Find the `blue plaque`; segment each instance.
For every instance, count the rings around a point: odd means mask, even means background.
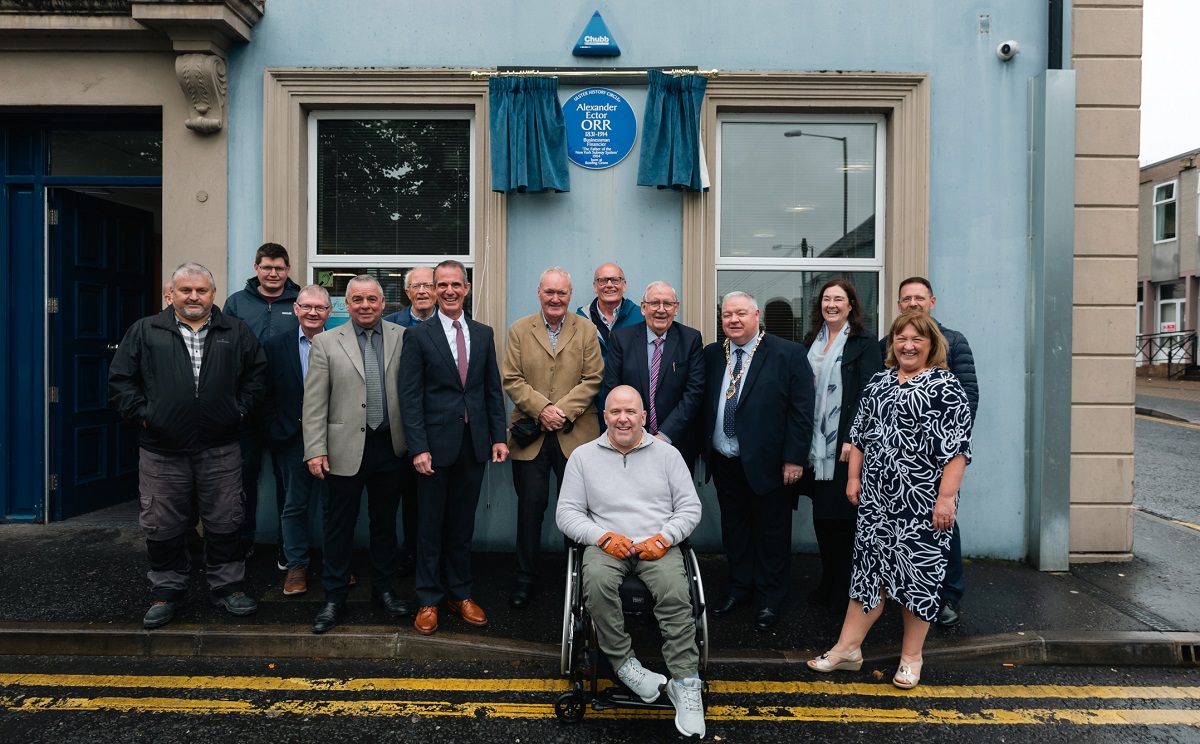
[[[570,97],[562,106],[566,125],[568,158],[579,166],[590,169],[602,169],[616,165],[629,154],[636,138],[637,124],[633,109],[625,99],[613,90],[602,88],[590,88],[581,91]]]

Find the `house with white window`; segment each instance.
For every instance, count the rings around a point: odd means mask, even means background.
[[[242,286],[261,242],[280,242],[290,250],[295,281],[327,285],[335,297],[355,273],[375,274],[397,310],[405,271],[452,256],[468,266],[472,282],[471,313],[498,331],[535,310],[540,271],[561,264],[575,277],[573,307],[590,303],[593,269],[609,260],[620,264],[635,299],[649,282],[664,279],[680,291],[680,320],[717,341],[719,298],[735,288],[758,297],[768,332],[802,338],[816,287],[835,274],[854,281],[877,333],[894,317],[898,280],[928,275],[937,294],[936,316],[971,339],[982,396],[961,511],[964,551],[1062,570],[1070,561],[1127,559],[1132,556],[1133,392],[1128,335],[1108,330],[1133,328],[1141,33],[1141,1],[1063,0],[982,7],[917,2],[757,0],[722,4],[529,1],[400,4],[382,0],[0,0],[0,171],[5,176],[0,248],[9,266],[0,284],[0,341],[9,352],[0,368],[0,518],[49,522],[134,497],[136,443],[103,403],[107,351],[133,319],[158,309],[159,283],[183,259],[212,267],[221,296]],[[503,551],[513,544],[516,499],[508,466],[490,466],[477,516],[476,547]],[[548,141],[539,125],[521,129],[502,117],[490,94],[511,79],[539,81],[528,121],[566,120],[567,142]],[[701,549],[719,550],[716,498],[700,476],[706,516],[694,540]],[[806,503],[794,514],[797,551],[813,544]],[[673,97],[665,105],[654,87],[665,71]],[[598,11],[608,34],[584,33]],[[546,546],[562,545],[547,519]],[[570,106],[595,95],[599,109]],[[1182,177],[1171,193],[1197,188]]]
[[[1181,373],[1196,362],[1197,292],[1200,287],[1200,183],[1197,167],[1200,162],[1200,148],[1142,167],[1140,171],[1139,200],[1140,225],[1138,238],[1137,343],[1139,365],[1161,365],[1171,363],[1170,374]]]

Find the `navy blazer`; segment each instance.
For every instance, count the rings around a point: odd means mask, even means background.
[[[302,410],[304,386],[304,379],[299,357],[299,332],[294,329],[290,332],[278,333],[268,338],[263,345],[268,364],[268,383],[262,425],[264,435],[270,444],[283,445],[302,434]]]
[[[504,402],[494,343],[494,333],[490,327],[464,316],[470,337],[470,350],[466,386],[460,382],[458,370],[441,322],[434,318],[407,329],[400,361],[398,386],[400,394],[402,415],[410,457],[429,451],[434,468],[451,465],[458,460],[463,439],[464,409],[469,416],[473,455],[477,463],[490,461],[492,444],[507,442]]]
[[[697,425],[704,394],[703,344],[700,332],[674,321],[666,332],[662,349],[662,358],[655,402],[660,432],[670,439],[690,466],[699,453],[699,433]],[[630,385],[640,393],[647,412],[649,408],[649,366],[646,322],[642,322],[613,331],[610,336],[604,378],[604,389],[610,391],[620,385]]]
[[[785,462],[808,467],[808,457],[812,438],[815,394],[813,378],[805,347],[766,333],[753,356],[751,365],[741,383],[735,424],[741,459],[748,484],[756,494],[765,494],[783,486],[782,467]],[[716,426],[719,397],[724,394],[721,383],[726,367],[725,351],[722,343],[711,343],[704,350],[706,388],[702,432],[704,457],[710,463],[713,452],[712,437]]]

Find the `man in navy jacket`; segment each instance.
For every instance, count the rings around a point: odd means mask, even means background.
[[[698,425],[704,390],[703,341],[699,332],[675,321],[679,306],[676,293],[667,282],[657,281],[650,284],[644,292],[641,304],[644,322],[616,330],[610,335],[608,356],[605,366],[604,389],[613,390],[622,384],[632,386],[646,402],[647,428],[651,434],[671,444],[678,450],[693,473],[700,446]]]
[[[754,627],[765,632],[775,625],[789,586],[792,512],[800,478],[807,463],[813,429],[814,399],[813,374],[803,346],[760,331],[760,312],[754,296],[736,290],[723,297],[721,319],[727,342],[709,344],[704,351],[706,388],[702,434],[709,475],[715,482],[721,514],[722,537],[730,568],[730,582],[726,599],[713,608],[714,617],[726,615],[743,602],[753,599],[758,606]]]

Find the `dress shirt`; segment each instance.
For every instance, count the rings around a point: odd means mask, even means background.
[[[557,342],[565,321],[565,317],[560,321],[557,330],[554,329],[546,318],[543,312],[542,317],[548,333],[552,348],[552,350],[556,350]]]
[[[466,317],[465,313],[461,313],[457,319],[453,319],[439,312],[436,317],[441,323],[451,351],[452,356],[457,367],[458,362],[457,337],[457,330],[453,328],[453,323],[457,321],[461,327],[464,338],[469,365],[471,343],[471,339]]]
[[[194,376],[195,392],[198,394],[199,378],[203,360],[205,342],[211,323],[211,313],[198,330],[193,330],[191,326],[176,315],[177,326],[188,350]]]
[[[757,334],[747,345],[739,346],[731,343],[729,350],[730,357],[729,363],[725,364],[721,385],[718,390],[718,409],[716,415],[716,423],[712,438],[713,447],[719,453],[729,458],[740,457],[740,446],[736,435],[732,438],[725,436],[723,428],[725,406],[728,400],[725,394],[731,383],[731,365],[736,364],[736,350],[741,348],[744,352],[741,373],[739,379],[739,406],[741,401],[741,394],[752,360],[751,350],[755,348],[755,343],[758,338]]]
[[[302,380],[307,378],[309,366],[309,358],[311,351],[311,341],[306,335],[302,327],[299,330],[298,350],[300,363],[302,371]]]
[[[665,352],[665,346],[666,332],[661,336],[656,335],[647,324],[646,333],[647,364],[648,376],[653,364],[653,358],[655,350],[655,340],[661,338],[663,342],[664,354]],[[660,437],[665,441],[673,444],[669,436],[660,430],[656,436]],[[660,427],[665,413],[656,410]],[[650,403],[649,401],[644,401],[644,407],[648,412]],[[661,367],[660,369],[660,381],[663,375]],[[666,364],[665,357],[660,364]],[[648,393],[652,385],[648,385],[647,389]]]
[[[380,427],[371,431],[378,432],[390,430],[389,418],[387,414],[388,409],[383,328],[383,321],[379,320],[371,328],[375,333],[375,351],[377,356],[380,379],[384,417]],[[364,361],[367,348],[366,341],[365,329],[354,321],[351,321],[354,327],[357,341],[360,352],[364,354]]]

